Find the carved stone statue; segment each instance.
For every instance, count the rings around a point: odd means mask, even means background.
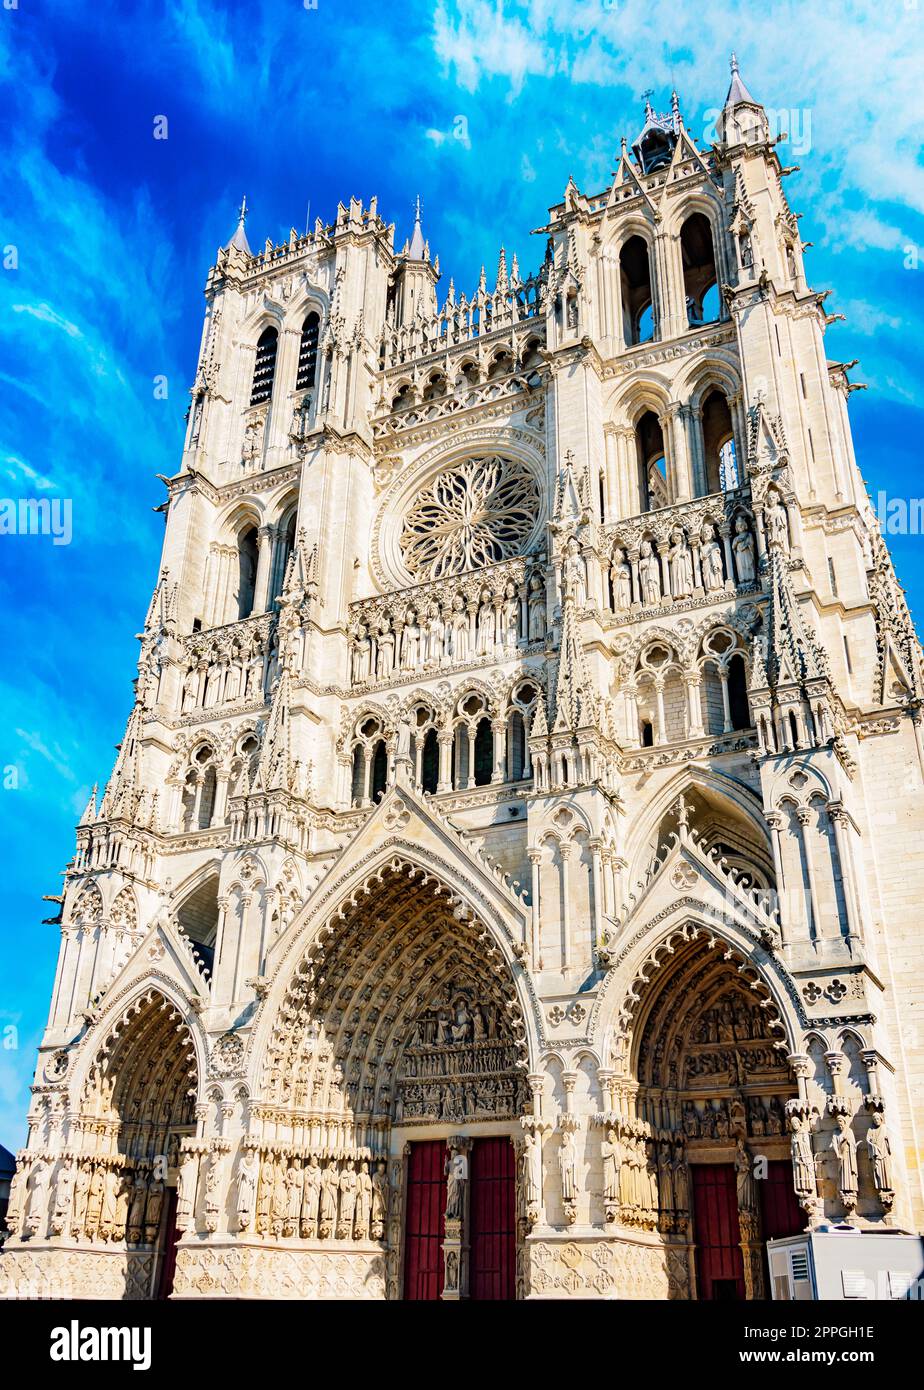
[[[671,547],[669,553],[669,563],[672,596],[676,599],[688,598],[694,590],[692,557],[685,534],[681,528],[675,527],[670,533]]]
[[[587,586],[585,562],[576,537],[572,536],[567,543],[564,567],[564,592],[566,597],[571,597],[579,609],[587,604]]]
[[[303,1238],[314,1236],[316,1233],[321,1192],[322,1175],[317,1154],[309,1154],[307,1165],[304,1169],[302,1199],[300,1217],[300,1233]]]
[[[331,1158],[321,1180],[319,1231],[319,1235],[323,1237],[331,1236],[336,1226],[339,1186],[339,1177],[336,1160]]]
[[[742,585],[750,585],[754,583],[756,576],[756,569],[754,540],[745,517],[739,514],[735,522],[735,534],[732,545],[736,567],[738,583]]]
[[[401,669],[406,670],[413,670],[418,664],[419,659],[420,631],[416,611],[412,608],[407,611],[402,635],[401,658]]]
[[[787,511],[776,493],[771,493],[765,513],[765,521],[768,545],[779,545],[785,553],[789,548],[789,531]]]
[[[290,1158],[286,1173],[286,1209],[284,1227],[285,1235],[298,1234],[299,1228],[302,1194],[302,1177],[301,1170],[296,1159]]]
[[[239,1164],[237,1178],[237,1212],[239,1229],[247,1230],[251,1223],[256,1201],[256,1192],[259,1173],[259,1163],[256,1152],[252,1149],[246,1149]]]
[[[141,1242],[144,1231],[144,1220],[145,1210],[148,1198],[148,1172],[144,1169],[137,1169],[135,1175],[127,1222],[127,1239],[132,1243]]]
[[[379,680],[389,677],[392,673],[394,666],[395,637],[387,618],[380,623],[377,644],[377,656],[376,675]]]
[[[603,1163],[603,1194],[605,1202],[617,1202],[619,1198],[619,1178],[622,1159],[622,1149],[616,1130],[611,1127],[606,1130],[606,1137],[601,1144],[601,1151]]]
[[[353,1238],[364,1239],[368,1237],[369,1233],[373,1185],[369,1170],[369,1163],[364,1159],[360,1164],[360,1169],[356,1179],[356,1199]]]
[[[884,1126],[883,1115],[876,1110],[871,1116],[870,1123],[865,1142],[873,1175],[873,1179],[877,1194],[882,1198],[887,1198],[885,1205],[890,1205],[894,1194],[890,1141]]]
[[[743,1139],[739,1136],[736,1142],[736,1149],[734,1163],[736,1175],[737,1196],[739,1212],[750,1214],[756,1213],[757,1207],[757,1192],[753,1173],[751,1156],[744,1143]]]
[[[372,1189],[370,1233],[373,1239],[381,1239],[384,1234],[388,1208],[388,1188],[387,1165],[384,1160],[379,1160],[376,1164],[376,1169],[372,1176]]]
[[[483,656],[488,655],[493,655],[496,642],[495,611],[493,599],[488,589],[483,589],[481,596],[481,600],[478,612],[478,654]]]
[[[613,609],[617,612],[628,611],[631,606],[631,568],[626,560],[624,550],[618,547],[613,552],[610,574],[613,597]]]
[[[538,1131],[527,1130],[524,1137],[524,1164],[523,1173],[526,1201],[529,1206],[540,1206],[542,1198],[542,1155],[541,1136]]]
[[[562,1200],[566,1203],[572,1203],[576,1201],[577,1182],[577,1160],[574,1131],[569,1128],[562,1132],[558,1158],[562,1191]]]
[[[858,1185],[856,1143],[850,1127],[850,1116],[839,1113],[836,1117],[836,1129],[832,1136],[831,1145],[837,1159],[838,1173],[838,1188],[841,1199],[850,1211],[856,1204]]]
[[[84,1234],[88,1196],[92,1171],[91,1166],[85,1162],[81,1162],[78,1167],[74,1189],[71,1229],[71,1233],[75,1238]],[[14,1210],[12,1193],[11,1192],[9,1218]]]
[[[37,1160],[33,1165],[27,1181],[26,1229],[32,1236],[37,1233],[46,1209],[46,1199],[49,1177],[49,1167],[41,1160]]]
[[[357,1184],[357,1175],[355,1169],[355,1160],[349,1158],[340,1176],[339,1184],[340,1200],[339,1219],[337,1227],[338,1238],[349,1238],[352,1234],[356,1200]]]
[[[450,631],[452,650],[452,659],[455,664],[462,664],[468,661],[470,656],[469,621],[464,599],[461,594],[457,594],[453,599],[450,612]]]
[[[69,1162],[65,1160],[59,1169],[56,1179],[53,1208],[53,1224],[56,1234],[60,1234],[66,1230],[68,1220],[70,1215],[73,1192],[74,1176],[73,1170]]]
[[[469,1174],[467,1154],[460,1150],[451,1150],[446,1162],[447,1183],[446,1220],[463,1220],[465,1189]]]
[[[675,1211],[680,1212],[687,1212],[689,1208],[689,1184],[688,1169],[685,1157],[684,1146],[682,1140],[676,1140],[674,1146],[674,1152],[671,1164],[671,1171],[674,1203]]]
[[[369,680],[371,672],[371,642],[366,627],[360,623],[357,632],[354,649],[354,682],[361,683]]]
[[[651,542],[646,539],[641,542],[640,549],[640,557],[638,567],[643,606],[660,605],[662,594],[660,564],[657,556],[654,552]]]
[[[150,1184],[146,1206],[144,1223],[145,1231],[145,1239],[147,1243],[153,1244],[158,1234],[163,1206],[164,1192],[164,1184],[161,1178],[155,1177]]]
[[[543,640],[546,635],[546,603],[545,586],[539,573],[533,573],[529,581],[528,590],[528,633],[530,643]]]
[[[703,582],[706,592],[715,592],[724,588],[725,581],[722,546],[716,538],[713,523],[707,522],[702,526],[701,537],[702,542],[700,552]]]
[[[194,1207],[198,1174],[199,1157],[196,1153],[184,1152],[179,1168],[177,1186],[177,1225],[180,1230],[186,1229]]]
[[[794,1187],[799,1196],[816,1196],[816,1185],[813,1154],[810,1135],[807,1126],[807,1121],[796,1112],[787,1116],[792,1136],[790,1140]]]

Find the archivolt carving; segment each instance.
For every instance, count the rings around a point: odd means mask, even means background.
[[[122,1011],[97,1049],[84,1083],[77,1128],[95,1128],[102,1124],[115,1135],[118,1151],[132,1157],[150,1158],[175,1146],[180,1132],[190,1128],[198,1075],[194,1042],[180,1012],[156,988],[149,988]]]
[[[487,930],[463,901],[431,874],[394,859],[357,889],[332,923],[309,945],[287,991],[269,1043],[263,1067],[263,1091],[268,1105],[342,1118],[348,1125],[358,1118],[388,1123],[396,1102],[396,1078],[401,1056],[421,1015],[453,1005],[453,1022],[445,1025],[462,1031],[447,1047],[474,1040],[473,1006],[490,1019],[499,1044],[524,1069],[527,1061],[525,1026],[508,966]],[[457,1017],[463,992],[469,1021]],[[454,988],[454,981],[465,981],[465,990]]]

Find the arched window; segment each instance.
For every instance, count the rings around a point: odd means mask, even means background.
[[[421,764],[421,784],[423,792],[436,793],[439,777],[439,746],[436,728],[430,728],[424,739]]]
[[[751,728],[751,719],[748,700],[746,675],[743,657],[737,653],[731,657],[728,668],[728,695],[732,727],[736,730]]]
[[[352,769],[351,801],[354,806],[360,805],[364,795],[364,750],[362,744],[357,744],[353,749]]]
[[[641,726],[641,747],[652,747],[654,743],[653,723],[649,720],[643,720]]]
[[[704,485],[706,494],[723,491],[729,484],[726,480],[730,473],[734,478],[733,486],[737,485],[737,467],[734,449],[732,418],[727,399],[719,389],[712,389],[704,400],[702,408],[702,430],[705,473]]]
[[[315,312],[310,312],[302,325],[296,384],[296,390],[305,390],[315,386],[316,378],[320,322],[319,315]]]
[[[214,766],[209,766],[205,771],[200,798],[198,824],[199,829],[205,829],[211,826],[215,802],[216,786],[216,772]]]
[[[511,781],[521,780],[525,774],[525,761],[526,745],[525,728],[523,716],[519,711],[515,711],[510,718],[508,729],[508,776]]]
[[[250,405],[254,406],[269,400],[272,393],[276,362],[278,342],[278,331],[270,326],[262,332],[257,342]]]
[[[623,318],[623,335],[626,346],[638,344],[655,336],[655,327],[653,319],[653,298],[648,245],[640,235],[633,235],[620,250],[620,277]]]
[[[372,762],[372,785],[371,790],[373,802],[379,802],[383,797],[387,783],[387,753],[385,741],[380,739],[375,745]]]
[[[251,527],[242,534],[239,540],[238,620],[249,617],[254,610],[255,589],[258,549],[258,535],[256,527]]]
[[[484,718],[478,723],[474,745],[474,779],[476,787],[490,784],[493,768],[493,736],[490,719]]]
[[[720,304],[711,226],[707,217],[702,212],[695,212],[685,221],[681,230],[680,243],[688,323],[693,326],[716,321],[720,316]]]
[[[639,472],[639,489],[640,509],[645,512],[668,506],[669,501],[663,433],[657,416],[651,411],[646,411],[636,426],[636,438]]]

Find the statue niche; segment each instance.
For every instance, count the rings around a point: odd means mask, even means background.
[[[453,983],[444,985],[417,1017],[402,1054],[398,1075],[395,1120],[402,1123],[499,1119],[513,1118],[524,1109],[525,1087],[515,1042],[499,1002],[485,998],[470,986]]]

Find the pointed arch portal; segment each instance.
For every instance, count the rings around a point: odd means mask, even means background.
[[[323,928],[304,951],[290,981],[263,1062],[263,1093],[278,1132],[288,1127],[329,1170],[332,1156],[359,1153],[374,1162],[397,1149],[403,1153],[404,1227],[395,1224],[388,1234],[392,1267],[404,1260],[403,1278],[393,1280],[409,1298],[512,1297],[516,1245],[514,1136],[528,1107],[526,1027],[511,971],[480,918],[437,876],[396,856],[373,873],[341,908],[335,929]],[[447,1175],[457,1160],[466,1166],[465,1197],[455,1208],[447,1193]],[[337,1224],[329,1211],[329,1233],[343,1236],[343,1186]],[[325,1236],[320,1203],[316,1233]],[[266,1216],[257,1203],[256,1232]]]
[[[752,963],[712,933],[688,923],[659,943],[636,974],[620,1014],[613,1049],[616,1072],[615,1113],[609,1117],[625,1157],[615,1216],[625,1224],[660,1232],[666,1243],[683,1248],[688,1265],[688,1288],[700,1299],[762,1298],[766,1292],[764,1243],[768,1239],[801,1231],[806,1223],[792,1189],[785,1105],[797,1095],[783,1021],[769,990]]]

